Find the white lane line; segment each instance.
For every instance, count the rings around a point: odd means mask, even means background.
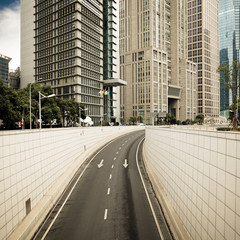
[[[112,175],[111,173],[109,179],[112,179]]]
[[[121,145],[124,146],[124,143]]]
[[[116,159],[116,157],[114,157],[114,162]]]
[[[118,152],[115,153],[118,154]]]
[[[112,165],[112,170],[114,167],[114,165]]]
[[[136,153],[136,162],[140,177],[141,178],[144,189],[149,203],[151,209],[155,222],[156,225],[160,236],[160,239],[164,239],[163,235],[158,222],[157,219],[156,215],[151,202],[150,198],[145,185],[140,169],[138,162],[138,156],[139,148],[141,144],[144,139],[145,138],[143,138],[138,145]]]
[[[108,209],[105,209],[104,218],[105,221],[107,219]]]
[[[110,188],[108,188],[107,195],[110,195]]]
[[[41,240],[44,240],[49,231],[59,215],[66,203],[76,186],[82,176],[86,170],[93,160],[97,155],[98,154],[109,145],[114,141],[111,141],[108,143],[97,152],[91,159],[85,167],[81,173],[73,186],[70,191],[62,205],[55,216],[51,223],[45,232],[46,233],[42,236]],[[68,185],[69,185],[73,182],[71,181]],[[63,195],[65,192],[64,190]],[[48,215],[51,216],[51,215],[52,214]],[[36,239],[35,237],[34,239]],[[48,218],[47,219],[48,221]]]
[[[119,150],[121,150],[121,147],[119,147]]]

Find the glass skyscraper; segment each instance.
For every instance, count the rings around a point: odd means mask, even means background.
[[[220,55],[220,63],[225,63],[231,65],[233,61],[239,59],[240,41],[239,37],[240,35],[240,0],[229,0],[227,1],[223,0],[219,0],[219,33]],[[222,111],[227,110],[232,103],[232,95],[230,91],[220,82],[220,110]]]

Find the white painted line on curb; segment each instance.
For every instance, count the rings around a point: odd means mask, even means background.
[[[105,221],[107,219],[108,209],[105,209],[104,218]]]
[[[163,235],[158,222],[155,211],[154,211],[150,198],[146,188],[146,186],[143,179],[140,169],[138,162],[138,156],[139,148],[141,144],[144,139],[145,138],[143,138],[138,145],[136,153],[136,162],[140,177],[141,178],[144,189],[149,203],[153,216],[154,220],[158,230],[160,237],[160,239],[164,239]]]

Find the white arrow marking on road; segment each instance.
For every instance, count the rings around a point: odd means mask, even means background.
[[[102,159],[100,163],[99,165],[98,163],[98,168],[100,168],[104,165],[103,164],[104,159]]]
[[[105,209],[104,218],[105,221],[107,219],[108,209]]]
[[[126,158],[123,165],[126,169],[128,167],[127,160]]]

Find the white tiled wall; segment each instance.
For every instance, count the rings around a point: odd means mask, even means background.
[[[240,240],[240,134],[236,133],[199,130],[162,128],[154,127],[146,127],[146,154],[152,171],[158,176],[158,180],[162,185],[172,205],[192,239],[219,239]]]
[[[0,239],[6,239],[15,227],[26,215],[26,209],[25,202],[31,197],[31,207],[34,208],[39,201],[52,185],[59,177],[84,150],[84,145],[88,148],[93,145],[109,136],[120,134],[137,128],[129,127],[107,127],[101,128],[95,127],[93,128],[77,128],[41,130],[27,131],[4,131],[0,132],[0,217]]]

